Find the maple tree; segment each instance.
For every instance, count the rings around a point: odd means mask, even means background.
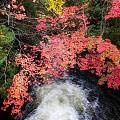
[[[26,102],[30,100],[30,97],[27,91],[28,91],[28,87],[29,81],[28,82],[29,78],[27,76],[26,77],[22,71],[21,72],[15,75],[13,79],[13,83],[12,85],[8,90],[8,94],[7,99],[9,99],[5,101],[2,103],[6,106],[1,109],[6,110],[7,107],[11,105],[15,105],[12,107],[11,113],[12,115],[16,115],[17,114],[19,116],[21,116],[21,108],[24,104]]]
[[[23,54],[18,54],[16,57],[16,64],[20,66],[21,69],[19,73],[14,76],[12,86],[8,90],[8,95],[7,100],[3,101],[4,106],[3,109],[6,110],[9,106],[13,105],[12,110],[12,115],[21,115],[21,109],[25,102],[29,101],[30,97],[28,91],[29,86],[37,83],[44,84],[50,84],[52,81],[51,77],[59,77],[63,75],[64,71],[66,71],[70,68],[74,68],[74,65],[77,64],[80,70],[87,70],[90,72],[95,74],[101,78],[98,82],[101,85],[107,83],[108,87],[111,88],[118,89],[120,86],[120,50],[117,49],[115,45],[111,44],[110,40],[107,39],[103,40],[101,35],[96,37],[94,36],[89,37],[85,34],[88,28],[89,22],[87,18],[90,16],[85,14],[84,10],[88,5],[87,3],[79,6],[72,6],[63,8],[63,12],[58,16],[54,17],[50,16],[46,16],[42,18],[38,19],[38,24],[36,27],[37,32],[41,33],[42,40],[40,41],[39,45],[35,46],[24,45],[23,47],[24,51],[30,51]]]
[[[109,11],[105,17],[105,20],[107,20],[111,18],[116,18],[120,17],[120,0],[112,0],[111,2],[112,6]]]

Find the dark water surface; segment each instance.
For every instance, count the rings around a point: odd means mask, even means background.
[[[94,75],[89,74],[91,73],[86,73],[80,74],[82,73],[74,72],[72,70],[71,74],[72,72],[71,76],[72,75],[79,79],[74,81],[77,82],[77,84],[81,84],[82,83],[84,87],[85,88],[90,90],[88,97],[88,100],[91,102],[95,100],[96,99],[98,99],[99,108],[98,106],[95,111],[96,111],[95,116],[94,115],[93,120],[120,120],[120,90],[114,90],[109,88],[108,89],[106,85],[102,85],[102,86],[97,85],[97,82],[95,82],[99,79]],[[81,82],[80,78],[84,79]]]

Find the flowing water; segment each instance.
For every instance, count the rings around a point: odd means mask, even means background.
[[[97,101],[95,101],[94,105],[90,105],[89,101],[87,100],[87,96],[85,95],[85,91],[80,87],[67,81],[67,82],[59,84],[54,83],[50,85],[42,86],[44,87],[37,88],[36,92],[37,98],[37,102],[40,103],[40,104],[33,115],[29,118],[25,119],[28,120],[80,120],[91,120],[91,115],[88,114],[92,112],[94,113],[94,108],[96,107]]]
[[[117,110],[120,110],[115,107],[117,106],[114,107],[114,103],[110,103],[109,98],[105,97],[102,91],[100,91],[100,88],[91,82],[87,82],[84,80],[80,78],[73,76],[69,76],[65,75],[63,79],[54,79],[54,83],[47,85],[45,85],[41,86],[37,85],[33,87],[34,94],[35,96],[34,103],[36,106],[36,108],[23,120],[120,120],[119,115],[118,115],[120,111]],[[115,110],[114,108],[118,109],[116,110],[118,113],[116,115],[114,114]],[[117,115],[117,119],[116,117]]]

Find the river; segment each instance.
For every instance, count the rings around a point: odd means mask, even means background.
[[[52,84],[48,85],[41,85],[43,86],[36,85],[32,87],[32,91],[31,93],[34,97],[33,101],[29,104],[26,106],[22,120],[120,120],[120,95],[119,91],[115,90],[109,89],[105,86],[101,86],[97,85],[96,81],[96,77],[94,75],[92,76],[88,74],[87,73],[84,77],[77,73],[77,75],[74,71],[69,74],[65,74],[62,78],[54,78],[53,77],[54,81]]]

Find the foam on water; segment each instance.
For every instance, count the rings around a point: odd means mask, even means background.
[[[87,97],[84,90],[80,87],[77,85],[73,84],[69,82],[64,82],[66,83],[58,83],[60,84],[54,83],[49,85],[41,86],[43,87],[38,86],[35,90],[36,96],[36,103],[39,104],[34,113],[29,116],[31,117],[28,117],[24,120],[92,120],[91,114],[95,106],[93,107],[92,107],[87,99]]]

